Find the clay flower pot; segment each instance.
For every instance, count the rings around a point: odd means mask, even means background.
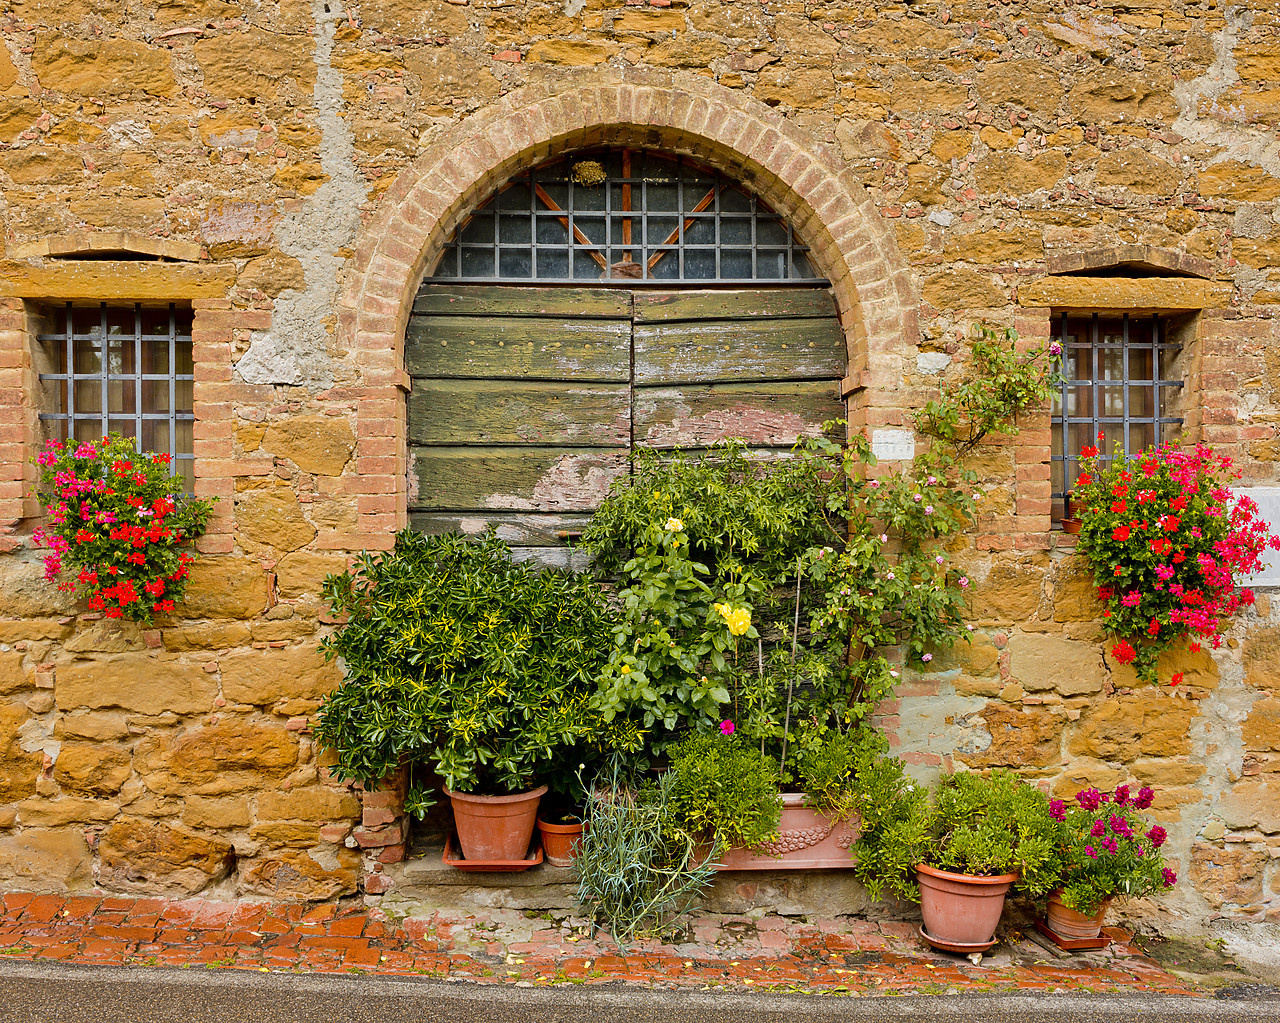
[[[576,853],[577,846],[583,834],[584,826],[580,820],[573,823],[551,823],[539,818],[536,823],[540,834],[546,861],[557,866],[570,866]]]
[[[1087,916],[1062,904],[1060,900],[1061,890],[1057,890],[1049,895],[1046,912],[1046,922],[1049,928],[1061,938],[1072,941],[1096,939],[1100,936],[1104,918],[1110,900],[1105,901],[1094,915]]]
[[[847,869],[852,866],[850,849],[858,833],[859,821],[835,821],[809,805],[805,794],[783,792],[780,797],[782,802],[778,840],[750,849],[738,846],[724,850],[719,859],[717,870],[784,870]],[[704,849],[703,859],[710,850]]]
[[[451,800],[459,842],[464,856],[467,860],[514,861],[523,860],[527,856],[534,827],[538,804],[548,786],[544,785],[530,791],[504,796],[489,796],[461,793],[445,788],[445,792]]]
[[[924,922],[923,935],[935,948],[964,953],[983,951],[995,944],[994,932],[1002,913],[1006,894],[1018,877],[1016,873],[988,876],[957,874],[918,864],[915,868],[921,892],[921,909]]]
[[[1072,535],[1077,535],[1081,532],[1082,524],[1082,520],[1075,518],[1063,518],[1061,521],[1062,531],[1067,534]]]

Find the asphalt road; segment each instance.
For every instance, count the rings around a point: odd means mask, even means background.
[[[581,1023],[784,1023],[840,1021],[917,1021],[923,1023],[1095,1023],[1224,1021],[1258,1023],[1280,1020],[1280,997],[1198,1000],[1140,996],[1119,997],[1052,994],[1036,996],[945,996],[857,998],[691,991],[648,991],[631,988],[564,986],[536,989],[367,976],[267,974],[203,969],[111,968],[0,962],[0,1019],[7,1023],[270,1023],[478,1023]]]

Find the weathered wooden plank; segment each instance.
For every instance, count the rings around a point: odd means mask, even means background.
[[[657,322],[681,320],[780,318],[835,318],[836,308],[830,290],[825,288],[792,288],[783,289],[732,291],[637,292],[634,296],[634,319],[638,322]]]
[[[416,379],[408,401],[408,436],[410,444],[544,444],[611,447],[624,446],[630,442],[630,394],[627,385],[591,385],[556,383]]]
[[[702,383],[726,381],[820,379],[840,378],[844,375],[846,356],[844,336],[835,318],[734,321],[697,321],[654,324],[637,324],[634,330],[634,382],[639,385]]]
[[[531,561],[544,568],[567,569],[576,572],[585,572],[590,568],[591,559],[587,553],[580,549],[567,546],[557,547],[512,547],[512,561],[516,563]]]
[[[549,288],[424,284],[415,299],[413,314],[468,315],[491,317],[564,316],[611,319],[628,318],[631,313],[631,292],[618,289]]]
[[[630,375],[630,321],[573,319],[430,316],[410,319],[405,344],[406,365],[411,376],[447,378],[491,378],[595,381],[626,383]]]
[[[635,437],[649,447],[701,447],[733,436],[757,445],[792,445],[801,436],[818,436],[823,422],[844,417],[846,407],[840,397],[838,381],[803,381],[786,383],[736,383],[679,387],[637,388],[635,394]]]
[[[469,536],[480,536],[491,525],[495,527],[497,536],[512,547],[548,547],[575,541],[590,522],[590,513],[571,514],[540,513],[462,512],[436,512],[416,511],[409,514],[409,523],[413,529],[430,534],[457,531]]]
[[[410,447],[409,507],[415,510],[576,512],[593,510],[604,497],[613,478],[627,471],[627,449],[604,449],[484,447],[453,447]]]

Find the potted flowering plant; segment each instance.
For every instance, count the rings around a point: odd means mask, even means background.
[[[1126,461],[1119,448],[1107,459],[1093,446],[1084,446],[1073,502],[1082,519],[1079,550],[1090,560],[1108,626],[1118,638],[1111,651],[1119,663],[1133,663],[1140,680],[1156,682],[1159,655],[1178,641],[1188,639],[1194,652],[1205,642],[1216,648],[1231,617],[1242,607],[1253,603],[1254,594],[1236,581],[1261,569],[1260,557],[1266,549],[1280,550],[1280,538],[1269,534],[1266,523],[1257,517],[1257,505],[1246,496],[1233,497],[1228,484],[1240,476],[1230,461],[1203,444],[1187,452],[1167,444]],[[1172,675],[1172,684],[1182,682],[1179,674]]]
[[[184,594],[190,564],[197,556],[187,549],[205,532],[213,502],[181,496],[182,480],[170,474],[170,454],[138,453],[133,439],[113,433],[97,442],[49,441],[35,460],[39,469],[38,497],[47,516],[47,525],[35,529],[34,540],[52,552],[44,557],[46,579],[53,581],[65,572],[73,576],[59,583],[59,588],[86,597],[89,610],[149,625],[154,615],[171,613]]]
[[[1167,838],[1164,827],[1144,821],[1137,812],[1150,807],[1155,793],[1147,786],[1131,796],[1129,786],[1121,785],[1111,795],[1092,788],[1076,793],[1075,806],[1056,799],[1050,802],[1050,814],[1060,824],[1057,860],[1058,887],[1049,895],[1045,923],[1061,939],[1074,940],[1097,938],[1110,900],[1116,896],[1141,897],[1174,886],[1177,876],[1164,862],[1160,849]]]

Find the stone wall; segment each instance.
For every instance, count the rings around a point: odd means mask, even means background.
[[[339,677],[317,658],[320,579],[361,549],[383,547],[405,515],[402,336],[408,301],[446,231],[507,174],[554,153],[615,138],[685,151],[742,178],[794,222],[834,285],[850,345],[851,419],[869,428],[901,428],[944,378],[965,373],[963,337],[976,317],[1044,338],[1053,309],[1172,309],[1189,318],[1185,432],[1237,457],[1251,482],[1274,483],[1280,384],[1275,304],[1280,298],[1280,152],[1272,129],[1280,110],[1280,20],[1272,2],[851,4],[609,0],[393,0],[366,7],[326,2],[14,0],[0,27],[0,179],[4,269],[0,283],[0,883],[16,887],[332,896],[403,853],[394,807],[360,801],[328,778],[307,731],[319,695]],[[1280,749],[1280,625],[1265,598],[1224,650],[1187,661],[1179,690],[1143,688],[1109,662],[1081,566],[1048,521],[1048,420],[1029,418],[1017,439],[986,454],[982,527],[955,552],[978,582],[973,647],[935,660],[936,674],[908,681],[895,708],[901,749],[919,766],[1012,764],[1057,791],[1130,779],[1157,785],[1179,869],[1191,882],[1162,910],[1192,925],[1214,916],[1280,914],[1280,821],[1272,776]],[[28,459],[39,443],[30,326],[48,301],[161,297],[190,302],[195,312],[197,492],[221,499],[183,619],[141,632],[83,615],[39,579]]]

